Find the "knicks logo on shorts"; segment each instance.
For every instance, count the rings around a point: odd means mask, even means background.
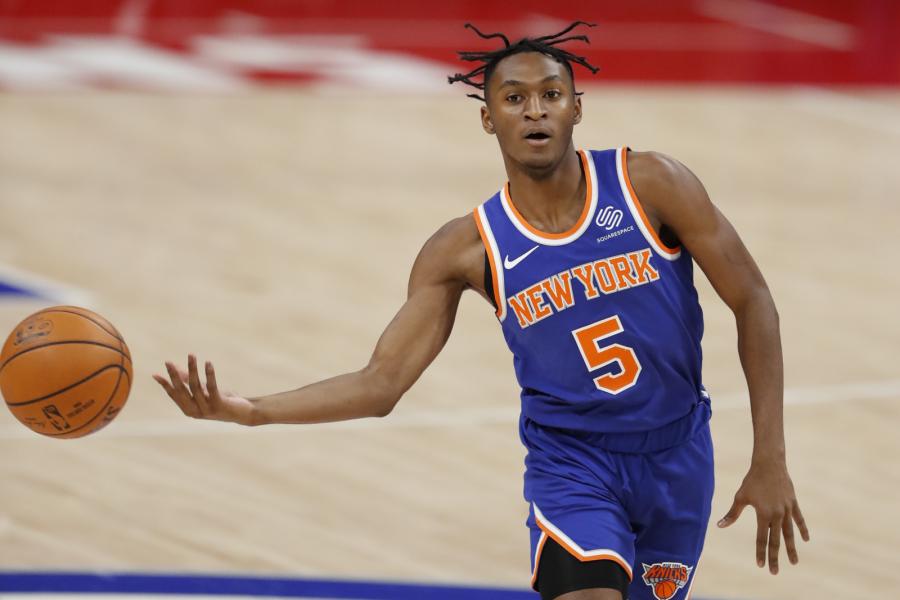
[[[674,597],[678,590],[684,587],[687,583],[693,568],[677,562],[663,562],[650,565],[642,563],[644,571],[642,578],[645,584],[651,588],[654,596],[657,600],[667,600]]]

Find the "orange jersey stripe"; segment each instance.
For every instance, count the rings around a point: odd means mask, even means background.
[[[537,578],[540,559],[544,546],[548,537],[546,534],[542,535],[538,545],[536,554],[533,573],[531,579],[531,584],[532,588],[534,588]]]
[[[473,216],[487,255],[491,270],[491,276],[493,284],[493,290],[496,307],[496,314],[499,319],[503,305],[503,300],[500,296],[500,293],[497,276],[497,271],[498,265],[495,264],[492,248],[485,232],[479,216],[477,207],[473,212]]]
[[[586,187],[586,193],[583,210],[577,222],[567,231],[560,233],[551,233],[538,230],[528,223],[515,206],[510,195],[508,181],[504,187],[504,192],[509,201],[509,206],[519,223],[535,235],[550,239],[560,239],[565,238],[575,233],[582,225],[587,218],[590,211],[592,195],[593,195],[592,184],[586,155],[583,151],[579,151],[578,154],[581,161],[585,175]]]
[[[628,148],[622,148],[622,170],[627,188],[633,202],[639,213],[640,217],[647,229],[653,237],[654,241],[658,244],[659,248],[671,254],[676,254],[680,251],[680,247],[670,247],[663,243],[655,229],[647,217],[633,187],[628,173],[627,162]]]
[[[590,562],[598,560],[610,560],[616,563],[624,569],[630,581],[633,579],[632,568],[618,557],[611,554],[600,554],[593,556],[585,556],[581,554],[575,549],[570,546],[563,540],[547,528],[537,519],[537,524],[544,533],[555,541],[573,556],[582,562]]]

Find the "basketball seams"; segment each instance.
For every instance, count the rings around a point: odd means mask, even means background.
[[[49,433],[45,432],[41,434],[50,437],[61,437],[70,435],[85,428],[96,420],[100,416],[104,413],[114,398],[119,388],[121,382],[122,374],[124,373],[128,379],[130,387],[131,378],[125,369],[120,368],[120,372],[113,390],[105,403],[94,416],[84,423],[68,431],[56,433]],[[117,367],[120,365],[111,365],[111,367]]]
[[[7,338],[0,356],[0,380],[2,387],[14,397],[15,401],[6,403],[14,416],[36,433],[61,439],[82,437],[106,426],[121,410],[127,400],[133,380],[133,361],[128,347],[118,330],[102,316],[77,306],[57,306],[44,309],[25,318]],[[47,431],[48,419],[56,432]],[[40,420],[41,412],[47,420]]]
[[[124,340],[115,327],[110,324],[112,331],[103,326],[103,324],[90,316],[81,312],[78,312],[74,310],[66,310],[62,307],[55,307],[40,311],[35,314],[44,314],[56,312],[77,315],[91,322],[101,329],[101,330],[117,339],[119,342],[124,343]]]
[[[88,344],[103,347],[113,351],[121,355],[126,358],[131,362],[131,358],[120,348],[98,342],[86,340],[64,340],[60,341],[50,342],[37,346],[27,348],[7,358],[0,366],[0,374],[8,364],[18,357],[29,352],[43,348],[56,345],[73,344]]]
[[[44,396],[30,400],[12,403],[6,402],[9,407],[17,407],[29,405],[38,402],[49,399],[59,394],[70,390],[91,380],[109,369],[118,369],[120,372],[125,371],[124,364],[108,364],[86,377],[65,387]]]

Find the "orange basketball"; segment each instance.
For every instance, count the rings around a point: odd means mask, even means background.
[[[678,588],[674,582],[669,580],[663,580],[665,581],[660,581],[655,584],[654,591],[655,596],[661,600],[666,600],[674,595]]]
[[[115,327],[104,318],[87,309],[69,306],[58,306],[42,310],[26,318],[8,336],[0,354],[0,391],[9,409],[17,419],[35,432],[52,437],[65,438],[81,437],[98,430],[111,422],[126,402],[132,381],[132,363],[128,347]]]

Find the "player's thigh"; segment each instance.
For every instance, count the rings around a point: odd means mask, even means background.
[[[712,445],[708,427],[685,444],[650,458],[644,464],[644,470],[650,475],[642,482],[642,488],[655,497],[652,510],[643,510],[636,516],[640,529],[635,544],[635,571],[629,594],[630,600],[685,600],[690,597],[690,591],[702,551],[710,514],[714,483]]]
[[[534,427],[534,431],[526,431],[523,437],[529,450],[526,460],[525,497],[531,506],[527,523],[530,530],[532,569],[532,584],[534,589],[549,558],[543,555],[548,552],[578,563],[587,563],[605,560],[619,564],[630,579],[634,557],[634,534],[630,526],[628,516],[620,498],[623,485],[615,459],[609,453],[595,449],[586,452],[575,446],[563,436]],[[570,591],[598,586],[583,585],[565,590]],[[568,571],[563,571],[560,576],[565,578]]]
[[[542,600],[571,599],[590,599],[597,598],[617,600],[625,597],[629,586],[629,575],[621,565],[612,560],[581,560],[552,539],[548,539],[544,544],[539,561],[538,577],[535,582],[535,589],[540,593]]]

